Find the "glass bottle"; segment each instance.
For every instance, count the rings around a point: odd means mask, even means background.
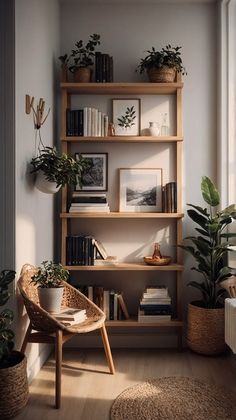
[[[158,243],[154,243],[154,251],[152,257],[152,259],[161,259],[162,257],[162,255],[160,251],[160,244]]]
[[[164,136],[168,136],[169,134],[169,128],[167,122],[167,113],[163,113],[165,114],[162,114],[161,132],[161,135]]]

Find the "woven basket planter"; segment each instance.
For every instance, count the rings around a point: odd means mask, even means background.
[[[226,349],[226,346],[224,338],[224,308],[214,309],[208,309],[197,306],[197,302],[193,302],[188,305],[188,318],[187,341],[188,347],[195,352],[206,355],[215,355],[223,353]]]
[[[25,406],[28,400],[29,394],[26,365],[27,366],[26,358],[24,354],[16,351],[14,351],[13,356],[16,360],[15,364],[11,367],[0,369],[0,420],[7,420],[12,418],[18,414]]]
[[[147,70],[148,78],[149,76],[149,81],[155,83],[171,83],[175,81],[176,75],[176,70],[173,68],[165,67],[165,66],[161,68],[152,67]]]

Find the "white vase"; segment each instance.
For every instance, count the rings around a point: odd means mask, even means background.
[[[56,182],[49,181],[47,180],[43,171],[38,171],[36,177],[35,183],[35,187],[40,191],[47,194],[53,194],[59,191],[60,187],[61,186],[57,186]]]
[[[159,124],[156,122],[149,122],[149,132],[151,136],[159,136],[160,134]]]
[[[40,304],[42,308],[51,313],[56,313],[60,312],[63,295],[64,288],[63,287],[51,288],[46,288],[38,287],[38,292]]]

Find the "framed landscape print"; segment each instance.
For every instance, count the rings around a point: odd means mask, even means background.
[[[77,160],[79,159],[79,155],[87,161],[88,167],[83,171],[82,176],[82,185],[77,184],[75,188],[76,191],[86,191],[90,192],[103,191],[107,191],[108,185],[108,153],[80,153],[82,154],[75,153],[75,159]]]
[[[119,212],[162,212],[162,169],[158,168],[152,168],[148,169],[142,168],[120,168],[120,193]]]
[[[140,113],[141,103],[140,99],[134,98],[135,99],[129,98],[122,99],[112,99],[113,111],[113,123],[115,127],[115,135],[126,136],[136,136],[140,135]]]

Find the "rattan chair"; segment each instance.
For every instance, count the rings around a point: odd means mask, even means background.
[[[37,269],[31,265],[27,264],[22,267],[20,278],[18,281],[18,287],[22,296],[30,322],[22,344],[21,350],[24,354],[27,343],[53,343],[55,347],[56,375],[55,376],[55,402],[56,408],[60,408],[61,400],[61,379],[62,345],[76,334],[85,333],[99,329],[101,334],[105,352],[109,368],[111,374],[115,373],[113,361],[105,325],[105,315],[102,310],[80,292],[64,281],[64,292],[62,305],[75,308],[86,309],[87,318],[84,322],[69,327],[62,324],[40,306],[39,301],[37,287],[31,283],[31,276],[36,273]]]

